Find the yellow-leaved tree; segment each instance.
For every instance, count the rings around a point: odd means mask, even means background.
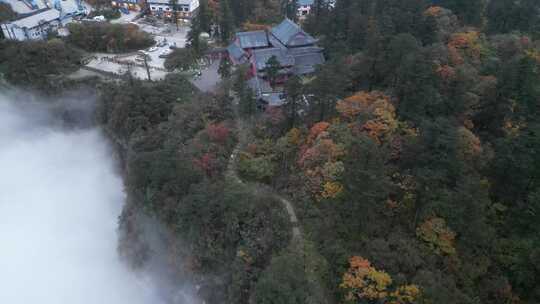
[[[364,132],[369,136],[379,142],[381,142],[388,138],[391,133],[398,129],[398,121],[396,117],[396,109],[390,101],[390,97],[379,91],[370,91],[372,92],[361,91],[353,95],[338,102],[336,106],[337,111],[345,118],[350,121],[354,121],[360,118],[361,125],[359,130]]]
[[[298,164],[307,179],[306,184],[309,190],[317,200],[335,198],[339,196],[343,191],[343,187],[340,182],[341,175],[344,171],[344,166],[341,159],[345,153],[344,147],[333,140],[328,132],[330,124],[326,122],[321,122],[316,124],[311,128],[305,144],[300,150]]]
[[[387,273],[372,266],[369,260],[359,256],[354,256],[349,259],[349,270],[343,275],[340,287],[346,290],[345,300],[350,303],[356,303],[362,300],[375,301],[387,304],[410,304],[420,297],[421,293],[420,288],[416,285],[405,285],[394,287],[391,276]]]
[[[438,254],[448,255],[452,255],[456,253],[456,250],[454,245],[455,239],[455,233],[447,226],[446,222],[443,218],[437,217],[432,217],[421,224],[417,229],[416,233],[419,238],[428,244],[431,249]]]

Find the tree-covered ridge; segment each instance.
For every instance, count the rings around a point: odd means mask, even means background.
[[[327,279],[328,288],[333,290],[336,299],[356,303],[533,303],[540,301],[538,258],[539,234],[535,224],[538,220],[537,192],[540,187],[537,167],[539,79],[538,15],[522,18],[524,10],[538,12],[540,4],[526,1],[440,1],[435,5],[429,1],[337,1],[334,9],[322,5],[309,16],[304,27],[321,39],[330,62],[321,67],[314,77],[300,82],[294,79],[287,84],[288,102],[282,109],[267,111],[252,128],[253,140],[238,163],[244,177],[274,184],[300,202],[301,221],[330,265],[332,274]],[[376,297],[365,291],[375,279],[344,279],[352,257],[366,258],[375,271],[383,271],[392,279]],[[396,299],[396,292],[411,283],[420,290],[413,299]],[[493,10],[504,4],[511,8],[503,18]],[[309,106],[300,98],[309,95]]]
[[[102,88],[99,115],[105,127],[125,153],[125,178],[128,202],[121,219],[122,236],[121,253],[135,265],[141,265],[148,258],[147,245],[141,239],[141,213],[159,220],[171,236],[167,244],[167,253],[170,266],[175,272],[191,274],[196,282],[202,286],[200,293],[204,298],[216,303],[224,299],[232,303],[246,303],[258,278],[274,256],[278,255],[288,244],[290,237],[289,224],[283,210],[275,207],[278,203],[272,196],[252,191],[246,187],[231,182],[224,175],[235,141],[235,126],[229,98],[226,94],[208,95],[197,92],[187,80],[179,76],[168,76],[164,81],[151,83],[133,80],[133,83],[109,84]]]

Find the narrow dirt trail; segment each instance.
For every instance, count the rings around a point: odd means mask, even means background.
[[[256,183],[251,183],[249,184],[257,189],[262,189],[269,193],[282,203],[284,208],[287,212],[292,229],[292,236],[291,243],[301,244],[303,242],[304,238],[299,226],[299,222],[293,205],[291,201],[279,194],[269,186]],[[231,154],[227,167],[226,176],[235,182],[241,184],[246,184],[239,176],[236,166],[237,164],[236,158],[237,159],[242,148],[246,145],[248,138],[247,131],[247,127],[242,119],[238,119],[237,123],[238,137],[238,142]]]
[[[247,186],[254,192],[259,193],[261,192],[270,194],[281,203],[288,215],[290,224],[291,224],[292,235],[289,246],[294,250],[299,250],[303,254],[305,259],[306,253],[306,244],[309,242],[300,228],[300,223],[297,216],[293,203],[270,186],[259,183],[245,182],[242,180],[238,174],[237,167],[237,160],[241,151],[247,144],[249,142],[248,129],[246,122],[237,115],[238,142],[230,156],[225,175],[232,181],[239,184]],[[323,299],[321,303],[329,304],[333,304],[326,288],[319,277],[315,275],[312,280],[316,287],[313,292],[320,293],[320,298]],[[315,249],[312,254],[318,254]],[[313,270],[308,272],[314,275]],[[313,248],[313,246],[308,246],[309,248]]]

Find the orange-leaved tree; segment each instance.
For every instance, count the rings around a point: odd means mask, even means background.
[[[391,102],[389,96],[379,91],[370,91],[372,92],[361,91],[353,95],[338,102],[336,106],[337,111],[345,118],[351,122],[360,122],[359,129],[375,140],[380,143],[388,139],[389,135],[398,129],[399,124],[396,115],[396,111],[394,106]],[[356,126],[354,123],[350,126]]]
[[[392,279],[390,275],[382,270],[378,270],[371,265],[370,261],[360,256],[354,256],[349,259],[349,269],[344,273],[340,287],[346,291],[345,300],[350,303],[357,303],[363,300],[371,301],[379,303],[392,304],[407,304],[412,303],[421,296],[420,288],[416,285],[405,285],[394,287]]]
[[[321,122],[314,125],[310,130],[306,143],[300,150],[298,164],[307,178],[308,189],[317,199],[326,198],[335,198],[343,191],[343,187],[340,183],[339,180],[344,170],[344,166],[341,159],[345,152],[343,147],[332,139],[327,131],[330,125],[328,122]]]
[[[470,58],[471,60],[476,61],[480,58],[483,52],[482,37],[479,32],[474,30],[464,32],[456,33],[451,36],[447,45],[449,53],[450,60],[454,66],[460,65],[464,63],[466,58]]]
[[[453,255],[456,253],[455,244],[455,233],[447,226],[446,222],[443,218],[437,217],[433,217],[423,222],[417,229],[416,233],[419,239],[427,243],[431,250],[432,250],[438,254],[445,255]]]

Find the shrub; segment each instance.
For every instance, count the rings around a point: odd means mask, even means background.
[[[47,41],[37,41],[19,42],[5,41],[0,43],[0,72],[3,73],[7,81],[14,85],[25,87],[30,87],[46,91],[52,88],[53,81],[64,74],[71,72],[78,68],[81,57],[81,54],[58,39],[54,39]]]
[[[152,37],[147,33],[139,30],[138,26],[131,24],[112,24],[104,22],[88,22],[80,24],[72,23],[68,25],[70,33],[68,42],[87,51],[94,52],[125,52],[147,48],[155,43]]]
[[[178,48],[180,49],[175,49],[173,53],[169,56],[167,58],[164,64],[165,68],[170,71],[177,69],[184,71],[196,68],[197,66],[197,55],[193,49],[189,48]]]

